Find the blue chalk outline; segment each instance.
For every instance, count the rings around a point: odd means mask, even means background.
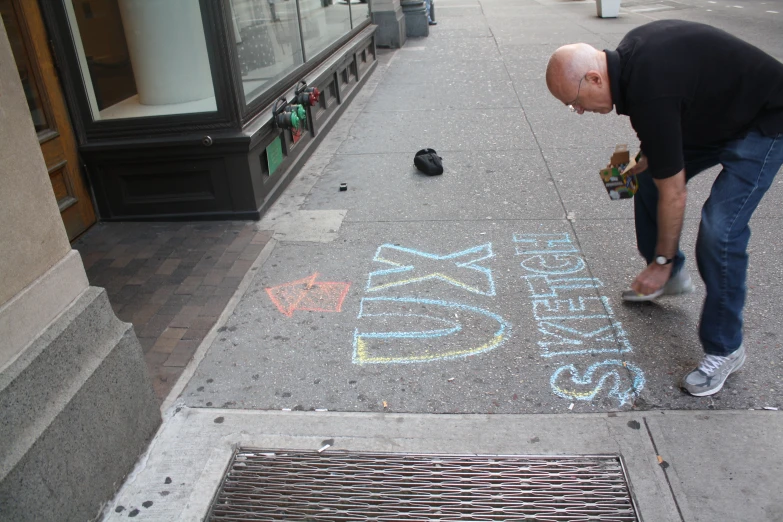
[[[559,303],[568,303],[568,312],[576,313],[585,311],[587,307],[585,302],[590,300],[601,301],[605,305],[603,302],[604,297],[590,296],[577,296],[578,308],[574,302],[574,298],[554,299],[554,303],[551,304],[552,298],[536,299],[532,299],[531,303],[533,310],[533,316],[536,321],[545,320],[566,319],[579,318],[611,318],[607,313],[600,314],[596,313],[592,315],[553,315],[549,316],[539,315],[538,311],[539,305],[548,308],[549,313],[560,313],[552,310],[554,304],[557,310],[561,309]],[[604,309],[606,313],[606,305]]]
[[[519,251],[519,247],[515,247],[516,255],[549,254],[567,254],[579,252],[579,249],[573,246],[568,250],[553,250],[553,248],[560,248],[560,245],[554,245],[564,243],[569,245],[573,244],[571,240],[570,233],[566,232],[560,233],[544,233],[522,234],[513,234],[512,241],[516,243],[536,243],[540,240],[536,238],[561,236],[564,239],[551,239],[547,240],[547,245],[548,249],[544,250]]]
[[[498,347],[504,343],[511,331],[511,324],[507,322],[500,316],[492,312],[472,306],[438,300],[414,298],[382,297],[363,297],[360,303],[360,309],[357,319],[364,317],[380,317],[384,316],[421,317],[447,323],[452,321],[438,317],[419,314],[384,313],[364,314],[364,301],[379,301],[431,305],[473,312],[495,319],[500,325],[499,329],[493,334],[493,338],[502,337],[500,341],[486,349],[453,355],[445,355],[423,360],[412,360],[388,358],[381,361],[371,361],[361,360],[358,355],[358,340],[363,337],[372,338],[420,338],[424,339],[441,337],[455,333],[462,330],[462,325],[457,319],[453,322],[455,326],[449,334],[444,333],[446,329],[417,332],[380,332],[360,333],[359,328],[355,328],[354,337],[352,362],[356,364],[407,364],[455,359],[488,352]]]
[[[361,334],[361,337],[374,338],[430,338],[446,336],[462,331],[462,326],[457,322],[421,314],[388,313],[378,314],[363,314],[361,310],[363,306],[364,298],[360,305],[360,312],[357,318],[366,317],[388,316],[389,317],[417,317],[453,325],[451,328],[446,328],[439,330],[431,330],[419,332],[388,332]]]
[[[494,280],[492,276],[491,269],[474,264],[493,257],[491,242],[468,249],[442,256],[385,243],[377,248],[373,261],[379,262],[398,267],[389,269],[374,271],[369,274],[366,288],[366,292],[374,292],[386,288],[398,286],[430,279],[438,279],[477,294],[489,296],[495,296],[496,292]],[[457,280],[446,277],[438,273],[434,273],[420,278],[404,280],[373,287],[372,282],[373,277],[397,273],[402,273],[415,270],[415,265],[402,265],[381,257],[381,253],[384,248],[395,250],[434,260],[444,260],[462,257],[469,254],[478,253],[484,250],[488,252],[482,257],[466,262],[454,263],[457,267],[467,268],[481,272],[487,277],[489,285],[489,291],[485,292],[465,284]]]
[[[586,263],[583,257],[570,254],[558,254],[552,253],[551,255],[556,258],[560,258],[561,256],[565,256],[575,258],[578,262],[575,268],[564,270],[566,269],[556,270],[539,270],[527,267],[524,263],[536,258],[543,258],[544,254],[532,255],[519,264],[528,272],[544,275],[565,275],[578,273],[585,269]]]
[[[608,396],[616,398],[621,406],[625,405],[632,397],[637,397],[646,384],[644,373],[638,366],[626,361],[624,366],[623,361],[614,359],[592,364],[585,372],[583,377],[578,377],[578,371],[574,364],[565,365],[557,369],[552,375],[550,382],[551,387],[554,393],[561,397],[574,400],[591,401],[603,388],[604,383],[610,376],[615,376],[614,386],[608,391]],[[604,366],[613,366],[615,370],[603,375],[590,393],[568,393],[555,384],[561,373],[567,370],[571,371],[571,382],[578,385],[591,385],[594,372]],[[620,392],[619,383],[623,378],[616,370],[620,368],[627,369],[634,373],[633,386],[627,390]]]
[[[536,274],[538,275],[525,275],[520,277],[526,281],[530,290],[530,299],[535,300],[545,298],[554,298],[559,297],[557,290],[595,289],[596,290],[604,286],[603,282],[596,278],[592,277],[569,277],[550,280],[548,275]],[[540,279],[544,278],[551,292],[548,294],[536,294],[533,286],[530,281],[532,279]],[[564,282],[576,282],[578,281],[592,282],[592,284],[575,284],[552,286],[552,283]]]
[[[553,320],[590,319],[604,319],[608,320],[614,334],[614,341],[620,346],[616,348],[590,349],[584,350],[558,351],[549,352],[547,346],[555,343],[547,343],[543,341],[538,341],[537,344],[548,352],[540,355],[543,357],[549,358],[557,356],[574,355],[587,355],[601,353],[614,353],[621,354],[633,352],[633,348],[621,323],[615,319],[614,313],[607,296],[601,296],[597,297],[586,297],[585,299],[599,299],[607,313],[585,316],[559,316],[537,317],[535,305],[533,308],[534,317],[537,323]],[[571,343],[562,343],[565,344],[582,344],[578,341]],[[581,295],[579,298],[581,304],[583,298]]]

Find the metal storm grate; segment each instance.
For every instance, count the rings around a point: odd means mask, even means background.
[[[561,457],[436,455],[431,454],[323,453],[285,450],[275,452],[243,448],[235,453],[208,517],[212,521],[284,520],[289,521],[391,521],[407,520],[470,521],[505,520],[568,521],[637,521],[636,511],[628,487],[622,462],[618,456],[583,456]]]

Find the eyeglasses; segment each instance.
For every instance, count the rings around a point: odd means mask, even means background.
[[[580,80],[578,86],[577,95],[573,102],[569,103],[566,104],[570,111],[572,112],[576,112],[576,109],[574,105],[577,104],[578,99],[581,88],[581,84],[584,79],[586,76],[585,74]]]

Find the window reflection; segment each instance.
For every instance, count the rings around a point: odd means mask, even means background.
[[[234,32],[234,36],[246,102],[249,103],[269,87],[303,63],[303,60],[295,0],[231,0]]]
[[[368,0],[350,0],[351,5],[352,23],[352,27],[354,28],[358,27],[361,23],[370,18],[370,13]]]
[[[348,33],[351,29],[350,7],[346,0],[300,0],[300,8],[302,20],[302,31],[304,36],[306,56],[311,59],[330,45]]]
[[[160,115],[209,112],[216,111],[215,95],[199,0],[64,0],[87,97],[94,120]],[[230,0],[230,38],[234,45],[246,103],[250,103],[303,64],[305,57],[310,61],[370,17],[367,0],[240,0]]]

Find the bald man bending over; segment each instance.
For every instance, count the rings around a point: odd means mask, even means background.
[[[640,141],[643,156],[634,170],[641,184],[634,200],[637,247],[648,264],[622,296],[625,301],[646,301],[692,291],[692,285],[679,244],[687,195],[686,182],[700,172],[720,163],[723,168],[712,186],[710,197],[703,206],[696,248],[696,261],[707,290],[698,333],[706,355],[697,368],[686,375],[681,386],[695,397],[717,394],[730,374],[740,369],[746,357],[742,341],[742,313],[746,296],[747,247],[750,236],[749,219],[783,163],[783,64],[749,44],[711,26],[684,21],[664,20],[640,26],[626,35],[616,50],[599,51],[585,43],[560,47],[550,58],[545,77],[551,93],[576,113],[595,112],[608,115],[614,107],[619,115],[628,115]]]

